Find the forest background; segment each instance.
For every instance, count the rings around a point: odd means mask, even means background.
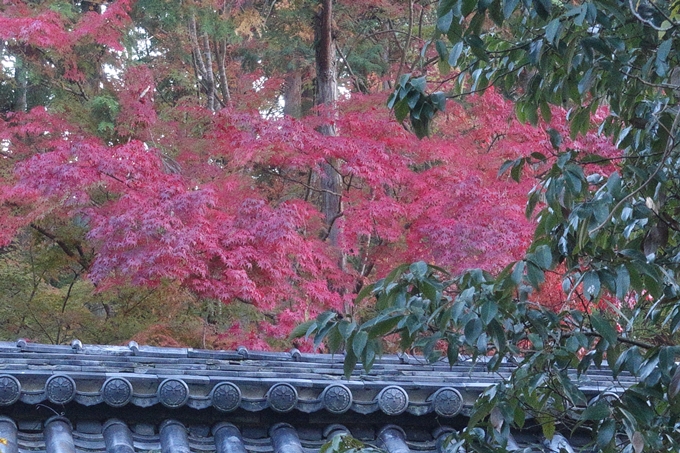
[[[443,93],[470,83],[438,58],[439,45],[422,49],[437,28],[437,5],[431,2],[375,0],[336,2],[329,30],[332,35],[329,61],[341,92],[340,99],[321,100],[318,86],[323,4],[313,1],[173,2],[154,0],[110,2],[13,1],[2,4],[1,173],[0,324],[3,338],[60,343],[75,338],[94,343],[118,343],[132,339],[145,343],[213,348],[256,347],[291,347],[287,337],[294,326],[327,310],[370,314],[370,304],[352,306],[359,289],[403,262],[425,260],[456,273],[475,266],[497,271],[523,255],[536,225],[523,214],[527,195],[542,164],[520,173],[497,175],[506,160],[555,154],[548,131],[569,136],[565,110],[556,107],[553,118],[534,127],[516,120],[511,92],[490,92],[481,97],[445,99]],[[417,140],[409,123],[396,120],[385,105],[401,74],[414,74],[414,85],[424,93],[439,92],[434,98],[445,112],[432,121],[429,138]],[[616,154],[608,140],[592,133],[560,146]],[[544,304],[561,305],[558,280],[538,297]]]

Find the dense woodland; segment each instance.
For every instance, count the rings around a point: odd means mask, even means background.
[[[0,285],[2,337],[61,343],[77,337],[86,342],[115,343],[133,339],[146,343],[203,347],[290,347],[286,337],[294,326],[330,308],[342,312],[371,310],[370,306],[352,306],[358,290],[402,262],[425,260],[456,273],[475,266],[497,271],[522,256],[532,237],[534,222],[524,216],[526,198],[544,164],[536,165],[518,182],[497,173],[504,162],[538,153],[549,157],[554,152],[547,129],[567,135],[566,110],[557,108],[552,119],[533,127],[515,119],[511,92],[495,91],[481,96],[451,99],[429,126],[430,137],[419,141],[410,123],[395,120],[386,103],[401,75],[430,76],[427,88],[422,77],[422,92],[451,91],[460,72],[436,64],[437,52],[433,46],[422,52],[437,23],[437,6],[428,2],[382,1],[339,1],[333,6],[327,62],[340,96],[322,99],[320,72],[324,4],[314,1],[169,2],[157,0],[124,1],[109,2],[5,1],[0,19],[3,69],[0,93],[2,160]],[[609,140],[593,133],[561,146],[616,154]],[[538,298],[556,306],[562,302],[547,290]]]

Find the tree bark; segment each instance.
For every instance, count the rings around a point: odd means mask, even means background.
[[[321,114],[326,116],[327,122],[318,129],[325,136],[336,136],[336,130],[334,121],[337,98],[337,84],[336,73],[337,67],[332,22],[332,0],[321,0],[321,10],[316,18],[315,31],[317,76],[316,81],[316,104],[320,109]],[[342,214],[342,203],[340,195],[342,188],[342,179],[339,171],[339,163],[338,159],[329,158],[322,166],[321,187],[323,191],[322,208],[326,224],[328,242],[336,248],[339,244],[340,228],[338,220]]]
[[[206,96],[206,108],[212,111],[216,111],[216,99],[217,101],[215,78],[213,69],[212,54],[209,39],[207,33],[203,33],[199,39],[195,16],[192,14],[189,19],[189,35],[191,43],[194,68],[198,78],[197,82]]]
[[[290,116],[296,118],[302,118],[302,77],[300,69],[295,69],[287,74],[285,82],[284,99],[284,106],[283,111],[284,115]]]
[[[218,45],[216,45],[217,50],[218,62],[218,71],[220,84],[220,88],[222,95],[223,100],[226,105],[231,105],[231,98],[226,71],[226,65],[227,43],[226,39],[221,39]]]
[[[18,112],[26,112],[27,110],[28,75],[25,67],[25,63],[22,56],[16,55],[15,68],[15,80],[17,91],[15,101],[14,110]]]

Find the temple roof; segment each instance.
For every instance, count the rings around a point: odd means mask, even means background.
[[[308,354],[294,350],[286,353],[254,352],[240,347],[236,352],[142,346],[132,342],[127,346],[83,345],[75,339],[70,346],[34,344],[21,340],[15,343],[0,342],[0,427],[0,450],[4,453],[36,451],[50,453],[103,452],[130,453],[134,451],[246,453],[308,453],[316,450],[336,432],[349,431],[357,438],[381,445],[391,453],[414,451],[436,451],[442,433],[465,426],[471,408],[480,393],[512,371],[512,365],[504,364],[496,374],[487,372],[483,364],[462,360],[450,367],[446,362],[427,363],[422,357],[389,355],[378,359],[369,373],[357,365],[350,379],[344,379],[342,355]],[[594,370],[576,380],[586,395],[609,391],[616,393],[632,382],[630,378],[612,379],[610,372]],[[281,438],[294,443],[294,450],[279,449]],[[3,448],[2,439],[14,439],[15,450]],[[109,445],[128,445],[119,451]],[[524,434],[536,438],[529,428]]]

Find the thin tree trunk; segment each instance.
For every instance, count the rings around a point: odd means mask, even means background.
[[[321,0],[322,9],[317,17],[315,30],[316,38],[316,48],[317,82],[316,105],[320,107],[322,114],[326,115],[327,122],[318,129],[325,136],[336,136],[334,120],[337,98],[337,89],[335,47],[332,26],[332,0]],[[338,171],[339,163],[338,159],[329,159],[323,165],[323,172],[321,176],[321,187],[323,192],[322,207],[327,229],[327,237],[331,245],[335,247],[339,246],[340,224],[338,220],[342,214],[342,204],[340,194],[342,190],[342,178]],[[341,265],[345,264],[343,258]]]
[[[226,71],[226,63],[227,43],[226,39],[222,39],[216,46],[217,51],[218,63],[218,72],[220,84],[220,88],[222,95],[223,100],[225,105],[231,105],[231,98]]]
[[[199,41],[195,16],[191,15],[189,19],[189,25],[188,25],[195,71],[198,75],[198,83],[202,88],[206,95],[206,108],[215,112],[216,91],[215,90],[215,80],[212,63],[212,54],[207,33],[202,34],[200,42]]]
[[[17,88],[17,94],[14,107],[14,110],[18,112],[26,112],[27,108],[28,76],[22,56],[17,55],[14,70],[15,68],[15,81]]]
[[[215,104],[215,79],[213,69],[212,54],[207,33],[202,34],[203,51],[206,69],[205,78],[205,86],[207,97],[207,108],[212,111],[216,111]]]

